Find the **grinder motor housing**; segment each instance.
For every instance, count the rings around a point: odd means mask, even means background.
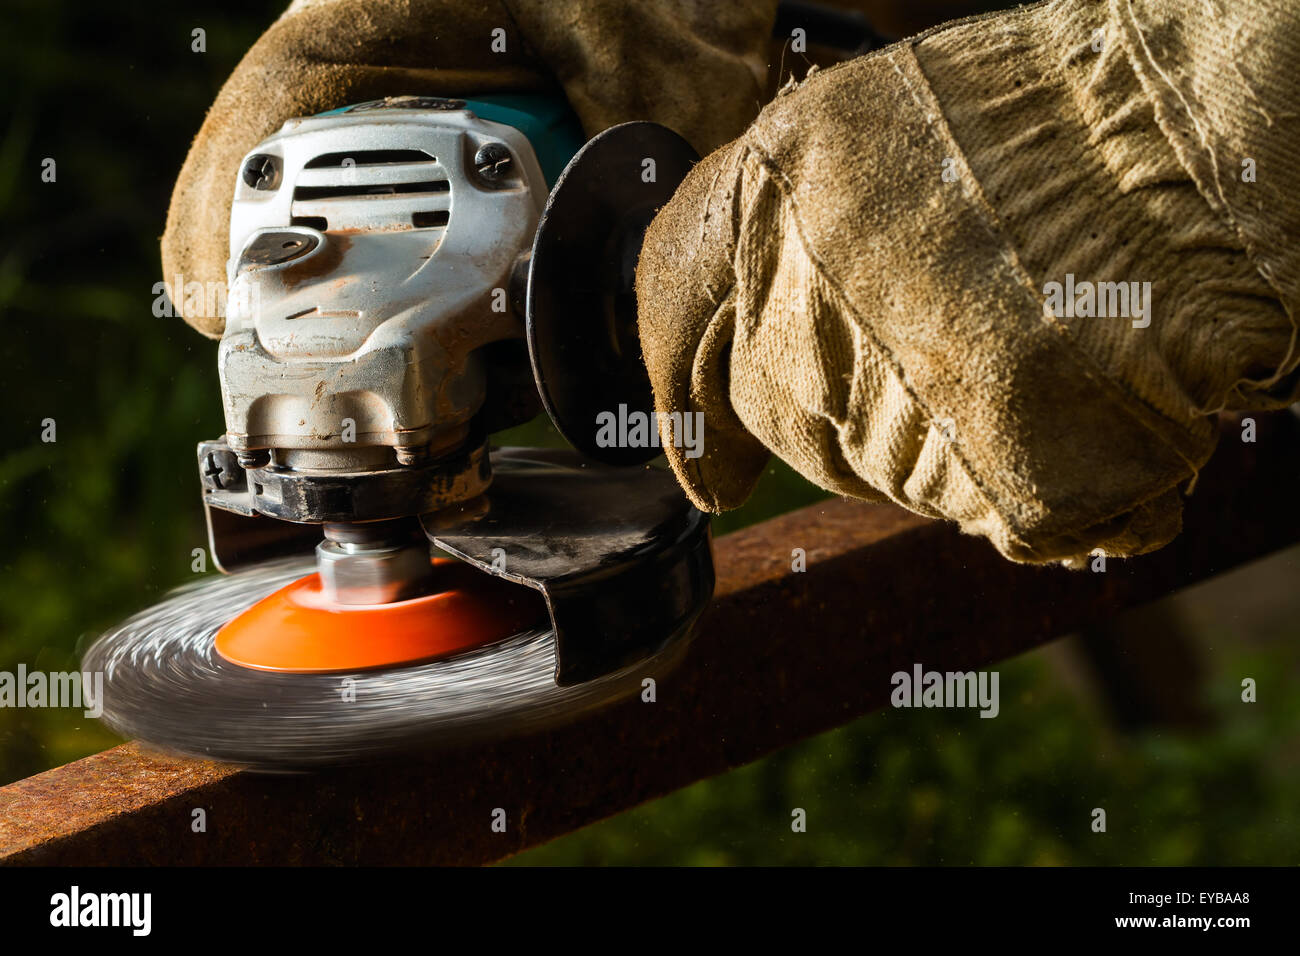
[[[587,680],[651,654],[684,635],[713,590],[707,519],[686,501],[668,471],[604,466],[572,453],[488,452],[487,433],[530,419],[561,383],[582,382],[581,423],[553,419],[569,437],[585,426],[589,405],[617,408],[624,393],[650,401],[636,339],[629,267],[652,209],[666,201],[695,156],[677,135],[647,122],[614,127],[580,150],[548,199],[546,176],[523,125],[549,130],[551,153],[566,131],[550,97],[532,112],[430,97],[399,97],[290,121],[243,159],[232,203],[227,320],[218,355],[227,434],[199,444],[199,466],[214,558],[224,571],[317,544],[318,569],[329,596],[343,604],[398,600],[434,588],[427,558],[430,543],[485,571],[542,591],[557,636],[557,681]],[[641,175],[647,151],[666,175],[648,181]],[[548,262],[545,277],[530,276],[531,262]],[[483,119],[479,111],[521,120],[515,124]]]
[[[413,97],[290,121],[244,160],[232,203],[228,311],[219,357],[227,446],[244,468],[269,465],[305,478],[263,481],[246,509],[294,521],[373,520],[426,511],[472,497],[487,487],[480,456],[446,456],[468,446],[472,422],[489,396],[483,347],[522,336],[522,315],[511,307],[511,281],[518,291],[546,193],[543,175],[526,136],[512,127],[477,118],[462,102]],[[396,489],[367,503],[330,501],[331,494],[312,495],[313,475],[380,473],[440,459],[439,479],[417,494],[409,480],[393,475]]]

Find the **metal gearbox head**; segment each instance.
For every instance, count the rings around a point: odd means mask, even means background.
[[[478,350],[491,343],[522,336],[522,324],[511,304],[548,190],[528,138],[512,127],[480,119],[461,101],[405,96],[290,121],[242,161],[232,207],[227,318],[219,359],[229,449],[247,465],[264,465],[273,449],[276,467],[307,471],[370,472],[425,460],[464,445],[473,418],[485,401],[487,372]]]

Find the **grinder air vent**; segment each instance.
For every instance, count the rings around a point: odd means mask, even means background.
[[[451,187],[447,173],[435,157],[420,149],[386,149],[325,153],[308,160],[294,182],[291,223],[321,230],[359,232],[443,228],[449,223]]]

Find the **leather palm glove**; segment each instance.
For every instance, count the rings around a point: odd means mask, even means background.
[[[241,158],[288,119],[382,97],[408,94],[459,97],[497,93],[562,89],[589,136],[628,119],[653,120],[675,129],[703,154],[737,135],[757,113],[766,84],[768,43],[777,0],[742,0],[717,5],[706,0],[297,0],[248,52],[220,92],[195,139],[175,186],[162,243],[163,275],[207,283],[225,283],[231,198]],[[186,312],[185,321],[210,337],[221,335],[223,317]]]
[[[1300,146],[1300,16],[1292,0],[1062,0],[956,23],[814,75],[780,95],[738,139],[703,159],[651,225],[636,274],[640,333],[659,411],[703,414],[703,455],[692,458],[663,440],[672,467],[698,507],[716,512],[746,499],[772,452],[827,490],[957,521],[1016,561],[1076,563],[1095,550],[1128,556],[1163,546],[1181,529],[1181,497],[1214,448],[1216,411],[1282,407],[1297,398],[1296,310],[1300,303],[1300,199],[1291,170]]]

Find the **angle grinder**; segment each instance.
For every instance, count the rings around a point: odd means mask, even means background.
[[[546,728],[635,691],[674,662],[714,587],[708,526],[665,470],[646,466],[659,449],[596,441],[601,413],[655,411],[635,326],[634,271],[645,227],[698,158],[677,134],[649,122],[613,127],[586,144],[564,101],[538,95],[468,100],[421,97],[389,98],[290,121],[245,157],[233,188],[225,329],[218,355],[226,434],[198,445],[197,461],[213,559],[225,574],[182,589],[106,633],[86,652],[83,667],[104,674],[103,717],[116,731],[174,751],[273,769],[304,769],[423,747],[451,746]],[[488,435],[532,418],[543,408],[576,450],[492,448]]]

